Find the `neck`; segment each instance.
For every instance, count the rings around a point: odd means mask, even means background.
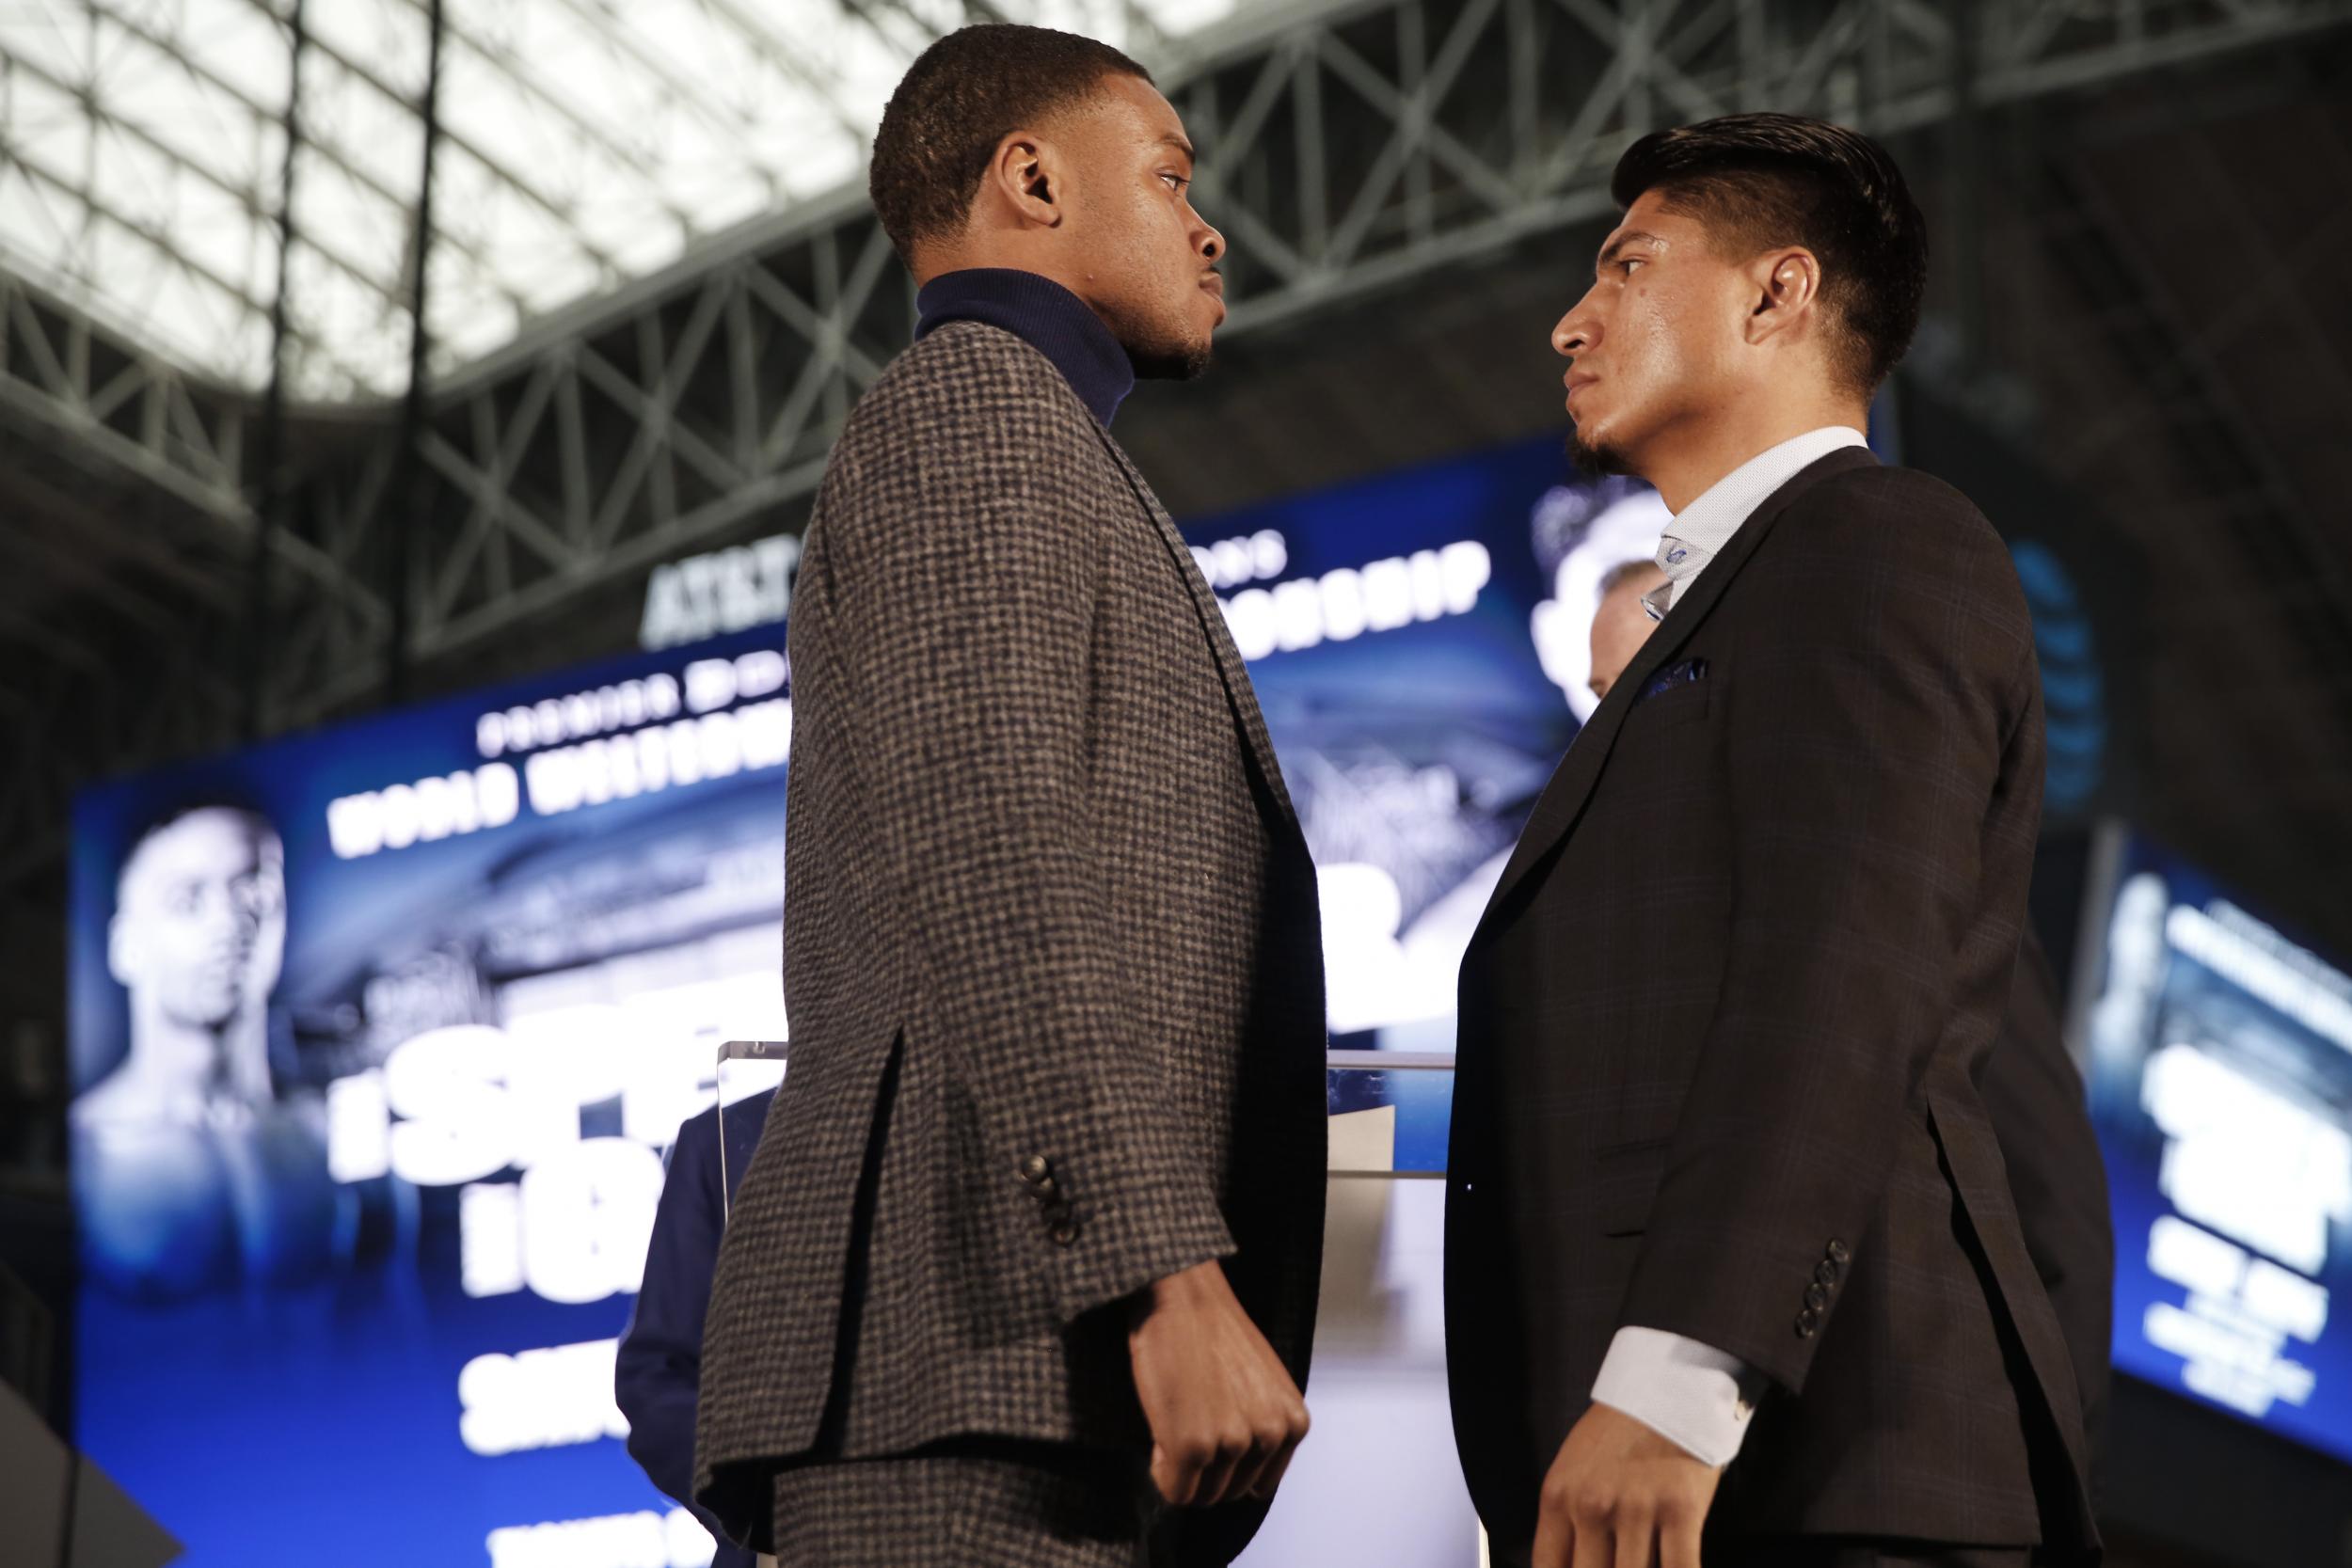
[[[935,278],[950,273],[979,269],[999,269],[1029,273],[1059,285],[1094,309],[1089,277],[1083,269],[1073,270],[1061,264],[1064,258],[1058,250],[1022,243],[1023,235],[988,235],[985,243],[963,243],[951,249],[929,249],[918,252],[912,269],[918,291]]]
[[[138,1008],[134,1030],[135,1049],[127,1069],[151,1094],[163,1099],[262,1101],[268,1096],[265,1039],[258,1018],[234,1017],[216,1029],[176,1022],[151,1005]]]
[[[1634,470],[1656,488],[1670,512],[1677,514],[1742,464],[1791,438],[1832,425],[1867,431],[1867,400],[1823,396],[1792,404],[1766,397],[1750,398],[1741,404],[1692,415],[1661,432],[1638,455]]]

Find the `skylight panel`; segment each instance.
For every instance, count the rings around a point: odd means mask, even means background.
[[[861,182],[871,130],[908,60],[966,17],[962,0],[445,0],[429,321],[437,371],[490,353],[534,319],[675,262],[704,237]],[[0,262],[202,373],[256,390],[269,375],[268,320],[277,283],[284,104],[291,80],[290,0],[15,0],[0,15]],[[294,392],[304,399],[397,395],[408,375],[406,317],[429,47],[427,0],[325,0],[307,6],[294,222],[299,242],[288,273]],[[998,0],[1000,12],[1141,49],[1233,13],[1232,0]]]

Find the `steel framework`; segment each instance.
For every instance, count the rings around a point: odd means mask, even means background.
[[[1232,240],[1233,333],[1262,329],[1604,213],[1606,173],[1625,142],[1657,124],[1761,106],[1821,111],[1884,135],[1941,120],[1961,98],[1994,105],[2352,19],[2348,0],[1995,0],[1961,7],[1905,0],[1383,0],[1296,8],[1272,26],[1204,40],[1163,79],[1207,155],[1200,199]],[[420,531],[408,657],[423,663],[458,654],[582,594],[756,521],[761,529],[814,489],[830,439],[856,396],[905,340],[912,311],[903,277],[864,201],[850,195],[742,230],[675,269],[552,323],[444,385],[421,454],[434,486],[407,525]],[[355,472],[327,480],[320,549],[344,563],[382,531],[389,453],[378,448]],[[380,678],[330,639],[333,660],[290,659],[276,712],[292,723],[335,709]],[[1963,55],[1954,16],[1974,21],[1973,45]]]
[[[1606,172],[1628,139],[1654,126],[1756,106],[1820,112],[1886,135],[1918,130],[1963,110],[2101,84],[2216,53],[2282,41],[2352,20],[2352,0],[1298,0],[1169,44],[1159,76],[1206,154],[1199,199],[1232,240],[1231,334],[1262,330],[1604,214]],[[397,485],[404,452],[389,408],[347,413],[373,433],[326,430],[281,531],[264,727],[296,726],[351,706],[381,687],[390,658],[446,666],[681,552],[795,523],[841,420],[911,328],[911,292],[860,192],[847,191],[718,236],[672,269],[543,321],[503,350],[440,382],[414,456],[423,483]],[[23,427],[53,433],[177,504],[189,530],[250,548],[256,477],[245,469],[246,407],[0,277],[0,405]],[[104,755],[61,755],[47,784],[0,781],[22,799],[55,798],[55,772],[122,764],[140,749],[128,741]],[[30,816],[0,798],[0,842],[14,842]],[[395,652],[386,639],[403,600],[408,634]]]

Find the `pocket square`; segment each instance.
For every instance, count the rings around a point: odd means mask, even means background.
[[[1708,670],[1708,659],[1696,657],[1669,666],[1656,673],[1636,698],[1636,702],[1645,701],[1681,687],[1696,684],[1707,677]]]

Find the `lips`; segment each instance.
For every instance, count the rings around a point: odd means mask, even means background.
[[[1566,404],[1572,409],[1577,393],[1586,389],[1597,380],[1597,376],[1590,374],[1577,374],[1573,372],[1564,378],[1566,388]]]

